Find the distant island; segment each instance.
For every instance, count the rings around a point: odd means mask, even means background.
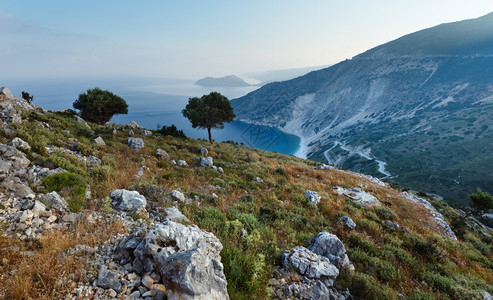
[[[207,77],[203,78],[195,82],[194,84],[202,86],[215,87],[213,86],[232,87],[240,87],[251,86],[250,84],[246,82],[242,79],[234,75],[228,75],[230,76],[220,77],[221,78]]]

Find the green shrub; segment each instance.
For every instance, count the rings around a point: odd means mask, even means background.
[[[373,256],[377,255],[378,251],[377,247],[372,242],[361,236],[354,233],[350,235],[349,240],[349,245],[354,248],[358,247],[363,250],[372,255]]]
[[[59,192],[62,196],[66,198],[69,208],[72,212],[76,212],[85,207],[86,201],[85,197],[87,185],[83,177],[79,175],[68,172],[64,172],[45,177],[42,181],[42,184],[45,188],[48,193],[54,191]]]
[[[228,283],[227,287],[228,293],[232,299],[263,299],[267,297],[268,291],[267,289],[268,285],[267,278],[268,270],[265,265],[264,256],[255,252],[244,252],[234,248],[230,247],[226,244],[221,253],[221,259],[223,263],[225,276],[227,279]]]
[[[407,264],[411,266],[415,266],[416,264],[416,260],[406,251],[404,249],[389,245],[386,245],[382,251],[382,257],[386,259],[390,259],[403,263]]]
[[[453,279],[448,277],[443,276],[437,273],[433,273],[428,271],[425,271],[422,276],[422,280],[439,291],[442,292],[450,293],[455,283]]]
[[[358,228],[364,229],[367,232],[373,234],[371,235],[376,234],[380,231],[381,227],[381,225],[373,221],[366,219],[361,219],[356,222]]]
[[[255,215],[248,213],[239,213],[233,218],[240,221],[244,226],[248,233],[250,233],[257,227],[259,223],[257,218]]]
[[[375,209],[375,212],[380,219],[383,220],[392,220],[397,218],[397,214],[386,206],[380,206]]]
[[[409,297],[410,300],[433,300],[437,299],[435,295],[430,292],[425,291],[418,288],[413,291]]]
[[[351,278],[351,282],[350,289],[351,295],[360,297],[364,299],[379,299],[383,300],[388,299],[396,299],[397,297],[396,292],[387,286],[379,285],[375,278],[363,273],[355,272],[354,276]]]
[[[213,208],[207,208],[197,211],[196,214],[195,221],[196,225],[202,229],[210,231],[218,231],[222,227],[223,227],[226,221],[226,217],[219,209]]]

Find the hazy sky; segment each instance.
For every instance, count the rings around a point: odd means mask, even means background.
[[[370,48],[415,31],[443,23],[478,17],[493,11],[493,1],[489,0],[319,0],[292,1],[270,0],[195,0],[174,1],[158,0],[130,1],[126,0],[85,0],[81,1],[59,0],[0,0],[0,79],[9,76],[134,76],[199,78],[207,75],[218,76],[251,72],[332,64],[354,56]]]

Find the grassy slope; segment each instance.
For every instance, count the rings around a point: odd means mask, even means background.
[[[338,170],[314,170],[315,162],[226,143],[211,144],[201,140],[157,136],[143,137],[146,147],[140,152],[133,152],[127,145],[127,132],[119,132],[113,136],[113,126],[98,127],[92,123],[93,135],[68,115],[27,113],[23,116],[31,120],[17,126],[17,135],[30,143],[41,157],[37,161],[47,161],[70,171],[89,183],[94,199],[86,202],[70,188],[63,190],[73,209],[103,209],[102,200],[111,190],[119,188],[135,189],[147,196],[151,206],[171,206],[164,196],[173,189],[181,189],[188,197],[200,200],[201,206],[180,204],[180,210],[200,228],[213,232],[223,243],[222,259],[228,281],[228,290],[233,299],[265,298],[269,292],[268,281],[279,262],[281,251],[297,245],[306,245],[316,233],[326,230],[339,236],[346,246],[356,269],[353,274],[342,274],[336,283],[339,288],[349,287],[352,294],[372,299],[396,299],[398,293],[402,293],[410,299],[472,299],[480,297],[479,288],[493,293],[493,253],[491,249],[491,240],[468,230],[458,221],[459,244],[437,235],[438,230],[426,210],[406,200],[398,191],[377,185],[352,173]],[[103,160],[103,165],[89,170],[70,156],[60,153],[49,155],[43,150],[45,145],[68,146],[68,138],[77,138],[82,154],[97,156]],[[365,209],[336,194],[331,187],[338,185],[350,188],[358,186],[387,203],[387,207],[378,209]],[[201,147],[207,147],[215,165],[224,168],[225,174],[196,166]],[[174,160],[183,159],[189,162],[190,168],[178,168],[154,156],[157,147],[166,150]],[[383,219],[393,219],[410,230],[411,234],[392,230],[380,224]],[[317,191],[323,197],[319,205],[308,204],[303,194],[306,189]],[[348,214],[357,224],[356,231],[350,231],[338,224],[338,217]],[[30,295],[44,295],[41,284],[33,281],[29,288],[37,291]],[[142,165],[149,167],[144,177],[137,179],[133,176]],[[104,137],[107,147],[97,146],[90,141],[97,136]],[[458,214],[452,209],[443,205],[444,214],[451,218]],[[13,267],[13,264],[0,265],[0,274]],[[38,121],[50,123],[52,130],[44,129]],[[0,237],[0,248],[7,243],[6,238]],[[263,178],[264,184],[257,183],[255,177]],[[69,136],[62,132],[67,129],[71,131]],[[219,198],[209,197],[214,191]],[[27,154],[34,159],[34,153]]]

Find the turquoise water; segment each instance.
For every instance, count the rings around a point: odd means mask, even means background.
[[[72,103],[77,99],[79,94],[84,92],[89,88],[98,86],[111,91],[125,99],[129,106],[129,113],[125,115],[117,115],[110,121],[119,124],[127,124],[132,121],[136,121],[140,125],[149,129],[156,129],[158,125],[174,125],[190,137],[204,139],[208,139],[207,130],[192,128],[189,121],[182,116],[181,111],[186,105],[189,97],[200,96],[209,92],[206,88],[194,86],[193,81],[179,80],[141,80],[115,81],[111,82],[93,79],[79,80],[34,80],[30,81],[22,80],[17,81],[1,79],[0,85],[9,87],[14,95],[19,95],[25,90],[35,97],[33,103],[49,110],[58,110],[72,108]],[[299,137],[285,133],[274,127],[255,125],[239,121],[225,123],[224,129],[218,130],[212,130],[212,138],[217,141],[234,141],[254,148],[291,155],[298,150],[300,142]],[[252,87],[245,88],[227,88],[217,90],[231,99],[245,94],[251,91]],[[184,94],[178,95],[160,94],[164,90]],[[152,90],[157,92],[148,92]]]

